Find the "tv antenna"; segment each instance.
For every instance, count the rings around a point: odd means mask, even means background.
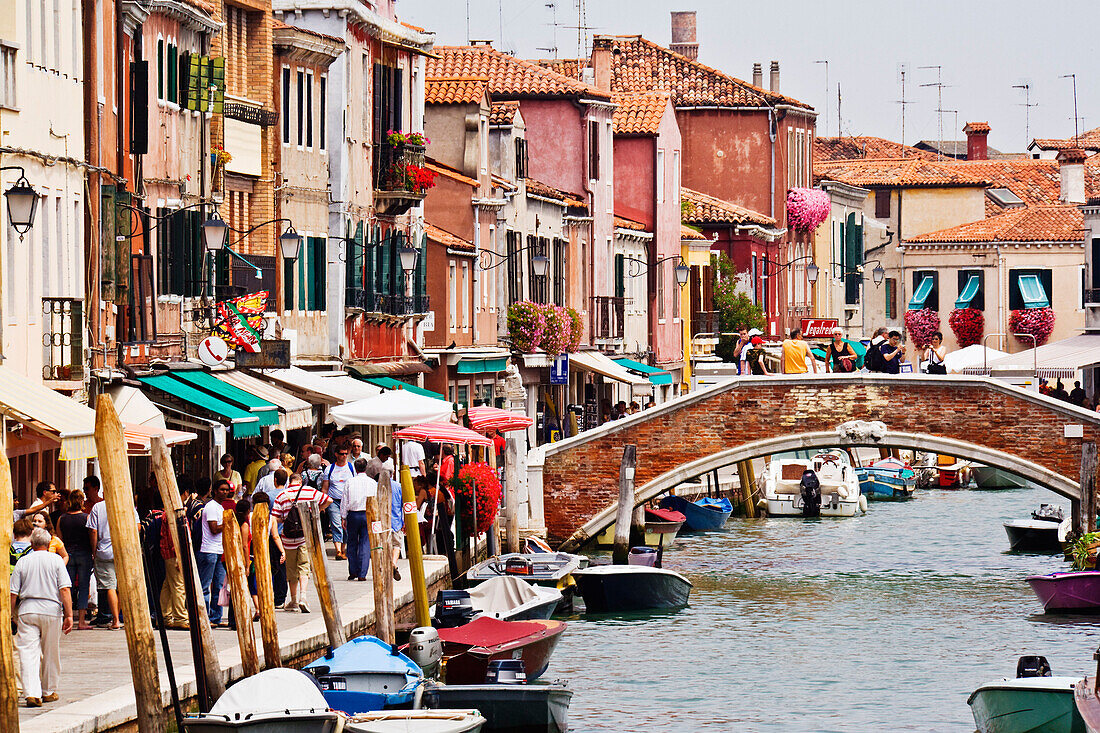
[[[825,71],[825,90],[826,94],[825,101],[825,131],[827,136],[829,124],[828,123],[829,108],[828,99],[830,86],[829,83],[829,60],[818,60],[813,62],[816,64],[823,64]],[[838,137],[840,136],[839,129],[838,130]],[[838,120],[838,128],[839,126],[839,118]]]
[[[577,10],[577,26],[578,36],[577,40],[578,54],[578,58],[583,59],[588,57],[587,42],[587,38],[589,29],[587,24],[586,9],[586,0],[576,0]]]
[[[942,65],[931,65],[919,67],[922,70],[931,70],[933,69],[937,71],[937,81],[933,83],[920,84],[921,87],[933,87],[937,89],[938,134],[937,161],[942,159],[943,136],[942,95],[942,90],[945,86],[942,82]]]
[[[1076,74],[1074,73],[1062,75],[1060,78],[1069,78],[1072,80],[1073,92],[1074,114],[1073,118],[1074,122],[1075,134],[1074,138],[1075,142],[1075,147],[1079,145],[1079,122],[1082,118],[1078,116],[1077,94],[1076,85]]]
[[[555,0],[550,0],[545,3],[545,7],[550,10],[551,16],[551,42],[550,46],[544,47],[537,47],[537,50],[545,51],[552,55],[556,60],[558,58],[557,33],[559,26],[556,15],[556,4]]]
[[[1024,80],[1021,84],[1013,85],[1012,88],[1022,90],[1025,97],[1025,101],[1021,106],[1025,106],[1025,144],[1029,145],[1031,141],[1029,126],[1029,114],[1030,108],[1038,106],[1038,103],[1030,103],[1030,83]]]
[[[914,103],[906,99],[906,77],[908,70],[908,63],[898,63],[898,69],[901,92],[901,99],[894,102],[901,105],[901,138],[900,142],[903,147],[905,144],[905,109],[907,105]],[[905,157],[904,146],[902,152],[902,157]]]

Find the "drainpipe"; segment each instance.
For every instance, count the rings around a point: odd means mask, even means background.
[[[777,121],[774,110],[769,107],[768,113],[770,148],[770,215],[772,219],[776,219],[775,212],[776,154]]]
[[[480,218],[481,208],[479,204],[473,203],[473,210],[474,240],[475,254],[471,270],[473,274],[472,279],[473,290],[471,300],[473,312],[471,316],[472,322],[472,341],[475,346],[479,344],[479,334],[478,323],[480,296],[480,277],[478,264],[480,260]]]

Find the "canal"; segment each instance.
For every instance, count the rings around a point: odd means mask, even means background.
[[[578,732],[722,730],[767,731],[974,731],[966,697],[978,684],[1014,674],[1018,655],[1047,655],[1056,675],[1080,675],[1093,666],[1092,655],[1100,638],[1100,620],[1044,616],[1024,577],[1065,567],[1060,558],[1009,554],[1002,521],[1026,516],[1043,502],[1069,505],[1045,489],[1019,489],[1006,491],[922,491],[909,503],[872,503],[866,516],[834,520],[731,519],[723,532],[681,536],[665,557],[665,566],[685,574],[694,583],[690,607],[679,613],[625,618],[572,617],[544,679],[570,679],[576,693],[570,711],[571,729]]]

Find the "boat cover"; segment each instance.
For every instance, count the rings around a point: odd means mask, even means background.
[[[442,641],[470,646],[492,646],[510,643],[543,631],[546,627],[542,624],[530,622],[512,622],[499,620],[488,616],[481,616],[468,624],[455,628],[437,630]]]
[[[683,513],[673,510],[650,507],[646,507],[645,511],[648,517],[659,521],[676,522],[683,522],[687,519]]]
[[[540,598],[539,593],[527,582],[517,577],[505,576],[490,579],[468,590],[474,607],[486,613],[505,613],[533,600]]]
[[[420,669],[404,654],[393,654],[391,646],[373,636],[360,636],[332,650],[331,656],[323,656],[306,665],[306,670],[322,667],[328,668],[328,674],[350,674],[361,673],[390,674],[410,674],[415,677],[420,675]]]
[[[212,706],[210,713],[217,715],[232,715],[236,713],[269,713],[287,709],[304,710],[310,709],[327,710],[329,705],[315,681],[310,675],[297,670],[282,668],[275,668],[261,671],[232,685]]]

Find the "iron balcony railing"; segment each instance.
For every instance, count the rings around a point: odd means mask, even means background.
[[[346,293],[346,307],[358,309],[368,313],[379,313],[396,316],[413,315],[427,313],[430,306],[429,296],[425,295],[415,295],[409,296],[380,294],[360,288],[347,288]]]
[[[42,298],[43,324],[42,342],[44,347],[42,372],[44,381],[82,381],[84,377],[83,338],[83,300],[62,298]]]
[[[599,340],[621,340],[624,336],[624,319],[626,298],[622,297],[600,296],[593,297],[594,305],[594,339]]]
[[[375,148],[375,166],[376,188],[381,191],[416,193],[414,170],[425,167],[425,146],[406,144],[394,145],[385,141]]]
[[[1100,289],[1086,289],[1084,292],[1084,303],[1087,305],[1100,305]]]

